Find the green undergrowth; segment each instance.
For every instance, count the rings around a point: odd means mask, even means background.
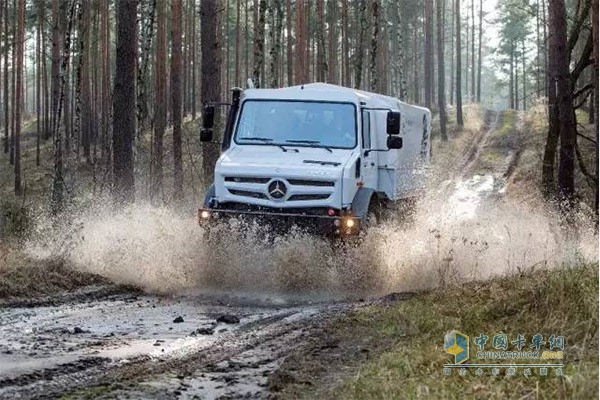
[[[290,368],[287,384],[280,385],[277,395],[282,398],[312,398],[321,397],[345,399],[422,398],[451,399],[467,398],[482,399],[526,398],[545,399],[573,398],[584,399],[598,398],[598,264],[584,264],[577,266],[497,278],[486,282],[475,282],[456,287],[450,287],[416,295],[408,300],[369,306],[350,313],[333,322],[327,340],[336,343],[339,353],[369,354],[344,365],[346,372],[340,376],[340,366],[330,359],[319,369],[320,358],[308,356],[315,349],[303,348],[300,356],[294,356],[294,366],[284,363],[282,369]],[[520,334],[527,338],[529,347],[533,335],[540,333],[546,342],[551,335],[563,336],[565,340],[564,376],[559,377],[550,369],[547,376],[540,376],[539,371],[532,367],[532,376],[524,376],[524,368],[518,369],[515,376],[506,376],[505,370],[493,377],[489,368],[477,377],[472,369],[463,377],[456,368],[450,376],[444,374],[444,364],[452,363],[452,357],[443,350],[444,335],[451,330],[457,330],[471,337],[471,362],[476,362],[473,338],[483,333],[490,337],[487,350],[491,350],[492,336],[503,332],[512,341]],[[361,343],[361,351],[355,352],[356,343]],[[320,375],[311,375],[305,371],[319,371]]]

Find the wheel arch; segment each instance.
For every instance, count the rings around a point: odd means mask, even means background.
[[[216,184],[212,183],[206,192],[203,205],[206,208],[210,208],[212,204],[212,200],[215,196],[216,191],[215,190],[215,185]]]
[[[373,200],[380,201],[379,196],[376,190],[372,188],[366,187],[360,187],[356,193],[352,202],[351,207],[352,214],[359,217],[363,220],[367,217],[369,210],[370,204],[371,206]]]

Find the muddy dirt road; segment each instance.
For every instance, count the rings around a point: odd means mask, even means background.
[[[72,298],[54,305],[18,305],[0,310],[0,398],[54,397],[72,392],[77,397],[105,395],[140,398],[176,398],[264,397],[267,377],[320,319],[329,317],[356,305],[340,302],[320,302],[312,304],[308,299],[289,299],[218,295],[170,298],[131,293],[112,293],[104,287],[75,293]]]
[[[200,398],[205,399],[228,398],[264,398],[268,396],[267,378],[278,367],[289,352],[318,330],[319,325],[343,312],[379,300],[354,301],[326,298],[218,293],[170,296],[159,296],[110,287],[91,287],[80,291],[42,300],[0,304],[0,398],[54,398],[67,395],[71,398]],[[444,183],[437,188],[446,200],[449,219],[470,219],[486,201],[502,195],[511,166],[515,164],[515,153],[511,150],[505,153],[494,169],[481,174],[476,167],[482,149],[503,119],[499,113],[486,112],[485,125],[477,139],[454,161],[455,169]]]

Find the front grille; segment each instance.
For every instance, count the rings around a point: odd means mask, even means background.
[[[224,178],[225,182],[247,183],[253,183],[264,184],[268,182],[271,178],[265,177],[226,177]]]
[[[333,187],[335,182],[329,181],[308,180],[294,179],[289,179],[287,180],[291,185],[306,186],[331,187]]]
[[[287,179],[290,185],[303,186],[328,187],[333,187],[335,183],[331,181],[309,180],[303,179]],[[269,182],[273,178],[265,177],[240,177],[228,176],[224,178],[224,182],[246,183],[265,184]]]
[[[330,194],[297,194],[289,197],[288,201],[301,201],[318,200],[322,200],[326,199],[330,197]]]
[[[302,208],[298,207],[294,208],[282,208],[278,207],[262,206],[236,202],[229,202],[227,203],[219,204],[216,209],[223,209],[245,211],[272,212],[296,214],[309,215],[328,215],[329,207],[320,207]],[[340,215],[339,210],[335,209],[335,215]]]
[[[267,193],[266,185],[274,179],[279,179],[260,176],[249,177],[233,176],[228,176],[224,178],[228,192],[233,195],[256,199],[272,199]],[[332,181],[305,179],[287,179],[283,178],[287,183],[289,192],[289,186],[295,186],[297,191],[306,193],[291,194],[285,201],[300,201],[323,200],[330,198],[333,193],[309,193],[311,192],[320,191],[315,188],[322,188],[326,187],[333,188],[336,182]],[[235,187],[235,183],[260,185],[262,186],[251,187]]]
[[[264,193],[249,191],[244,190],[228,189],[230,188],[226,189],[232,194],[238,196],[249,197],[259,199],[267,199],[267,197]]]

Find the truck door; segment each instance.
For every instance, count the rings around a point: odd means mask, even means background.
[[[365,156],[365,150],[374,149],[377,145],[374,139],[374,135],[376,126],[374,122],[374,116],[373,112],[366,110],[362,110],[362,145],[363,151],[361,155],[361,173],[364,186],[377,189],[378,181],[378,167],[377,152],[374,151]]]

